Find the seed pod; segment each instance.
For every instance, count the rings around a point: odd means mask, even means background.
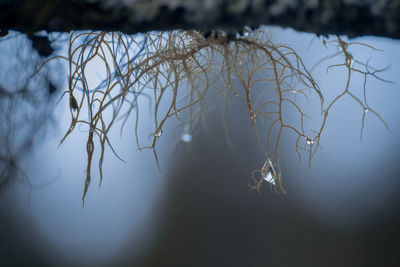
[[[71,93],[70,96],[70,109],[71,107],[74,111],[78,109],[78,105],[77,101],[73,95]]]

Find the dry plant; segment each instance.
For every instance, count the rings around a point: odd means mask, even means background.
[[[384,125],[388,128],[383,119],[366,103],[366,98],[360,99],[350,91],[350,81],[354,73],[379,78],[376,74],[386,69],[378,70],[353,58],[349,51],[350,46],[364,46],[377,51],[369,45],[356,42],[346,42],[340,37],[329,41],[323,40],[325,45],[332,45],[340,47],[340,51],[319,61],[315,67],[327,60],[339,59],[343,61],[328,68],[345,68],[347,72],[345,88],[331,101],[325,104],[322,91],[294,49],[286,45],[274,44],[265,27],[255,31],[246,28],[243,33],[234,35],[219,31],[203,33],[198,31],[151,32],[133,35],[128,35],[118,32],[74,32],[70,34],[68,55],[59,55],[47,59],[42,66],[56,59],[65,59],[69,65],[68,93],[71,118],[71,124],[60,144],[80,125],[86,125],[88,129],[86,148],[87,156],[86,178],[82,200],[84,199],[91,181],[93,155],[95,147],[100,147],[100,156],[98,162],[101,183],[103,178],[102,169],[105,147],[109,146],[114,153],[118,157],[108,137],[109,131],[118,119],[122,120],[121,131],[130,116],[135,116],[135,131],[137,144],[139,149],[149,148],[153,151],[157,166],[159,165],[156,146],[168,120],[174,118],[184,125],[186,134],[190,134],[207,112],[207,100],[218,94],[232,95],[241,98],[247,107],[249,118],[259,145],[265,156],[265,163],[261,169],[252,171],[253,189],[260,190],[265,180],[277,189],[284,191],[282,185],[281,162],[285,158],[279,153],[282,133],[286,130],[291,131],[297,136],[295,148],[300,162],[303,153],[307,153],[309,164],[320,145],[321,135],[325,127],[329,112],[337,101],[347,95],[360,104],[364,111],[362,119],[362,131],[364,127],[365,113],[369,111],[381,120]],[[154,127],[151,142],[146,146],[141,146],[138,138],[139,112],[138,100],[142,95],[153,99]],[[317,97],[321,118],[320,129],[307,129],[305,121],[312,119],[304,113],[299,99]],[[104,75],[96,85],[88,79],[88,67],[91,63],[102,69]],[[291,122],[284,117],[289,104],[298,113],[299,121]],[[257,129],[261,120],[267,120],[270,128],[266,131]],[[212,86],[216,79],[223,80],[224,86]],[[167,108],[161,108],[162,102]]]

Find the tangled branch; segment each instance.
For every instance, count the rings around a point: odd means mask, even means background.
[[[347,94],[363,108],[361,135],[363,130],[366,112],[371,112],[388,128],[381,116],[368,105],[365,95],[366,78],[370,76],[380,79],[376,74],[387,69],[378,70],[353,58],[349,51],[350,47],[358,45],[376,49],[366,44],[355,42],[346,42],[340,37],[328,42],[324,39],[324,44],[335,45],[341,48],[341,51],[320,60],[315,67],[325,61],[340,58],[344,61],[340,63],[331,65],[327,69],[343,67],[347,70],[346,84],[342,91],[330,102],[326,104],[321,90],[311,74],[313,69],[308,70],[300,57],[292,47],[280,44],[274,44],[265,29],[254,31],[246,29],[240,34],[233,35],[218,31],[204,33],[196,31],[151,32],[142,34],[128,35],[118,32],[74,32],[70,34],[68,55],[53,56],[41,65],[59,58],[66,60],[69,65],[68,91],[71,119],[71,124],[60,144],[73,132],[78,124],[88,126],[86,178],[82,200],[84,200],[91,181],[91,168],[95,146],[100,148],[100,157],[98,163],[101,184],[103,178],[102,169],[106,144],[119,159],[108,137],[109,132],[117,119],[122,119],[121,132],[129,117],[134,116],[136,141],[139,149],[152,149],[158,167],[159,163],[156,147],[168,120],[174,117],[185,126],[185,132],[190,134],[199,123],[207,110],[207,100],[218,94],[232,95],[241,98],[246,105],[250,121],[260,148],[265,156],[265,163],[261,169],[252,171],[253,189],[260,190],[264,181],[284,191],[282,185],[281,162],[285,158],[279,153],[282,134],[285,130],[292,131],[296,136],[296,149],[300,163],[302,153],[306,153],[310,163],[320,145],[321,135],[325,127],[329,113],[336,102]],[[138,100],[143,97],[151,98],[153,102],[154,127],[150,144],[141,147],[138,137],[139,113]],[[308,99],[312,95],[318,98],[322,121],[319,130],[308,129],[304,121],[312,119],[303,110],[300,98]],[[354,72],[364,76],[364,99],[357,98],[350,90],[350,81]],[[97,85],[87,77],[90,64],[103,71]],[[290,122],[285,117],[287,105],[291,106],[299,116],[299,121]],[[269,123],[269,130],[261,131],[257,126],[264,120]],[[216,79],[222,79],[224,84],[223,88],[212,87]],[[160,108],[163,102],[167,102],[167,109]]]

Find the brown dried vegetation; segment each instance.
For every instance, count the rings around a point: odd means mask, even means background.
[[[293,131],[297,137],[295,147],[300,162],[303,153],[307,153],[309,164],[320,145],[321,135],[325,127],[330,110],[338,100],[347,95],[360,104],[364,111],[362,118],[362,132],[364,127],[365,113],[370,110],[388,128],[383,119],[366,103],[366,97],[362,100],[350,91],[350,80],[354,73],[375,77],[381,71],[373,68],[353,58],[348,49],[353,46],[365,46],[375,50],[372,46],[356,42],[346,42],[340,37],[329,41],[323,40],[324,44],[340,47],[340,51],[317,62],[316,67],[324,61],[338,58],[344,61],[328,68],[343,68],[347,70],[346,84],[342,91],[329,103],[324,103],[324,98],[320,88],[296,51],[287,45],[274,44],[265,29],[255,31],[245,30],[244,35],[233,38],[222,31],[215,31],[209,34],[193,31],[153,32],[131,36],[116,32],[74,32],[70,34],[68,55],[51,57],[42,64],[58,58],[66,59],[69,64],[69,73],[68,90],[71,118],[71,124],[60,144],[72,133],[78,124],[88,125],[86,181],[82,199],[84,200],[91,180],[91,168],[94,149],[99,146],[100,154],[98,165],[102,181],[102,168],[106,143],[115,152],[107,135],[117,119],[122,119],[121,131],[130,115],[136,116],[135,126],[136,140],[139,149],[151,148],[158,166],[156,146],[168,119],[175,118],[187,127],[189,133],[198,125],[207,110],[207,100],[218,94],[231,94],[242,99],[247,107],[249,118],[260,148],[264,152],[266,165],[260,170],[254,170],[252,174],[253,183],[251,187],[259,191],[269,174],[268,180],[277,188],[284,190],[282,186],[281,163],[284,159],[280,152],[281,137],[284,130]],[[139,115],[138,100],[141,96],[151,97],[153,101],[154,127],[151,142],[146,146],[141,146],[137,135]],[[306,129],[305,120],[312,119],[304,113],[298,99],[303,97],[307,99],[313,96],[318,97],[322,121],[319,130]],[[103,68],[105,74],[103,80],[96,86],[90,85],[87,76],[87,66],[92,63]],[[293,123],[286,121],[284,115],[287,104],[296,110],[300,121]],[[269,129],[265,131],[257,128],[260,119],[269,121]],[[221,76],[224,84],[223,89],[213,85]],[[166,109],[160,109],[162,101],[168,101]],[[264,90],[260,92],[254,89],[256,85]],[[84,114],[83,110],[87,110],[87,120]]]

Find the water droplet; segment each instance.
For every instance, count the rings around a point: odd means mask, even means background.
[[[365,113],[369,112],[369,108],[366,108],[364,109]]]
[[[188,143],[192,141],[192,135],[188,133],[183,133],[181,136],[181,140],[184,142]]]
[[[307,144],[310,145],[312,145],[314,141],[311,139],[307,137],[305,139]]]
[[[263,179],[268,182],[274,185],[275,185],[275,181],[274,179],[271,171],[268,171],[267,175],[262,177],[264,178]]]
[[[267,160],[264,164],[261,170],[261,174],[263,179],[269,183],[270,183],[273,185],[275,185],[275,180],[277,176],[272,163],[270,159],[268,157]]]
[[[154,134],[155,137],[161,137],[162,135],[162,129],[157,129]]]
[[[350,57],[346,58],[346,62],[347,61],[349,65],[352,65],[354,61],[351,55]]]
[[[256,114],[255,114],[252,112],[250,116],[251,119],[254,120],[256,119]]]

